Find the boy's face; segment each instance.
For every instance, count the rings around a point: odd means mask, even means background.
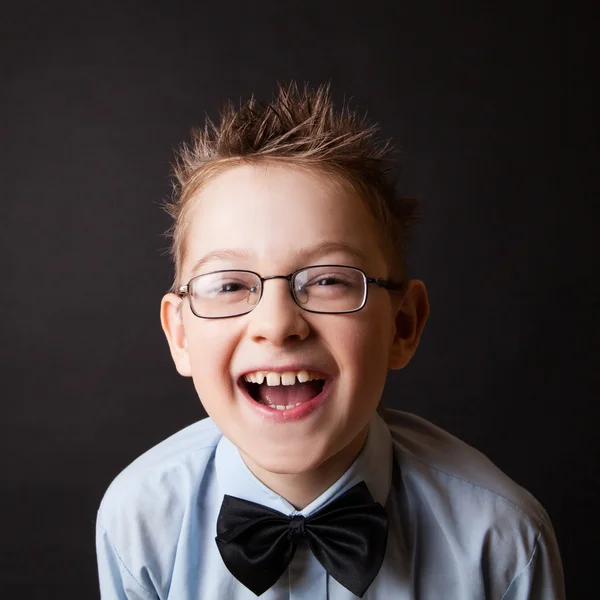
[[[181,300],[171,293],[163,298],[162,321],[179,373],[192,377],[202,403],[220,430],[238,447],[250,467],[274,473],[297,474],[316,470],[346,453],[355,456],[364,441],[369,421],[379,403],[388,368],[405,366],[416,347],[426,314],[426,306],[421,306],[421,323],[410,303],[370,284],[365,308],[350,314],[317,314],[304,311],[292,299],[286,279],[266,280],[261,301],[252,312],[238,317],[211,320],[195,317],[186,298],[179,318],[177,307]],[[247,269],[264,276],[285,275],[308,265],[334,264],[358,267],[370,277],[389,278],[389,269],[379,244],[372,218],[360,199],[339,185],[334,185],[326,176],[276,164],[235,166],[216,176],[202,190],[188,231],[186,255],[182,266],[183,284],[197,274],[226,269]],[[317,371],[327,382],[311,410],[296,411],[300,416],[264,406],[250,396],[243,376],[250,372],[304,371]],[[218,251],[221,255],[210,258],[195,270],[198,261]],[[327,243],[340,245],[315,253]],[[416,283],[410,282],[408,298]]]

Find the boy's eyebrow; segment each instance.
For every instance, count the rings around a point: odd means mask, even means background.
[[[214,260],[224,260],[239,261],[246,260],[250,257],[250,253],[246,251],[228,249],[218,250],[210,252],[196,262],[191,272],[194,276],[205,264]]]
[[[351,255],[359,259],[366,260],[366,254],[358,248],[347,243],[343,242],[323,242],[312,247],[302,248],[297,251],[296,255],[305,261],[309,259],[315,259],[324,255],[336,252],[344,252]],[[249,251],[229,249],[223,249],[210,252],[196,262],[192,270],[193,275],[197,274],[204,265],[214,260],[219,260],[242,261],[247,260],[253,255]]]

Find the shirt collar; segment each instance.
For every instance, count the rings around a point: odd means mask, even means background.
[[[374,500],[382,505],[386,504],[391,482],[392,466],[392,443],[390,431],[379,414],[375,413],[370,423],[368,437],[360,453],[345,473],[328,489],[301,511],[297,511],[289,502],[277,494],[258,480],[245,464],[236,447],[223,435],[218,442],[215,459],[216,471],[221,491],[225,494],[263,505],[290,516],[298,514],[308,516],[322,507],[361,481],[365,482]]]

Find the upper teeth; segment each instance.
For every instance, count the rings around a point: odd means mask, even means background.
[[[296,379],[301,383],[316,379],[322,379],[322,377],[304,370],[300,371],[294,372],[290,371],[282,373],[257,371],[259,372],[248,373],[244,375],[244,379],[248,382],[262,384],[266,380],[266,384],[269,386],[277,386],[282,385],[287,386],[296,384]]]

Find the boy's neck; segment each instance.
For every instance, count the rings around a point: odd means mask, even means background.
[[[252,473],[265,485],[293,505],[298,511],[306,507],[336,482],[350,466],[359,454],[367,438],[369,427],[368,425],[351,443],[334,456],[329,458],[316,469],[309,472],[294,474],[273,473],[262,468],[245,454],[240,451],[240,455]]]

